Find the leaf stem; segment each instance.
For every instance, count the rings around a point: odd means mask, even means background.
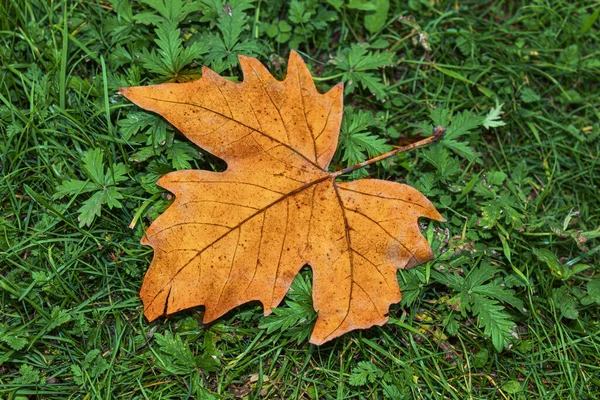
[[[400,147],[376,157],[358,164],[348,167],[331,174],[335,178],[341,175],[348,173],[383,160],[391,157],[397,154],[419,148],[436,142],[439,138],[443,136],[446,131],[446,128],[442,126],[436,126],[433,130],[433,136],[428,137],[405,146]]]

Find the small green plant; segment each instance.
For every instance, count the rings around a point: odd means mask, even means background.
[[[91,349],[82,360],[70,366],[73,379],[75,382],[84,387],[89,387],[95,384],[99,378],[101,378],[103,373],[105,373],[109,367],[108,363],[101,353],[99,349]]]
[[[317,316],[312,305],[312,283],[302,274],[298,274],[291,286],[290,290],[286,296],[285,307],[280,307],[274,308],[272,314],[261,319],[259,327],[266,330],[268,334],[275,332],[279,332],[285,336],[299,343],[306,341],[310,335]]]
[[[237,55],[255,56],[264,55],[264,51],[259,42],[252,40],[247,28],[247,15],[238,8],[224,5],[223,11],[220,12],[216,22],[216,26],[220,33],[210,33],[202,37],[201,40],[206,42],[210,50],[206,55],[204,59],[205,64],[210,65],[215,71],[220,73],[226,69],[230,69],[238,64]]]
[[[349,383],[354,386],[362,386],[368,383],[373,383],[379,379],[383,379],[389,382],[389,374],[387,375],[380,369],[376,365],[371,362],[366,361],[362,361],[353,369],[349,379]]]
[[[142,66],[151,73],[159,75],[165,80],[179,80],[187,78],[181,75],[183,70],[195,60],[199,58],[208,51],[208,44],[204,42],[195,42],[185,48],[180,37],[181,33],[177,27],[175,22],[161,22],[158,26],[155,32],[157,38],[155,42],[159,50],[152,49],[151,51],[144,49],[141,56]]]
[[[272,38],[276,43],[281,44],[287,43],[290,48],[297,48],[303,44],[311,44],[315,43],[319,46],[318,35],[327,35],[330,30],[330,23],[338,19],[338,14],[334,11],[330,9],[322,2],[311,0],[298,1],[294,0],[289,3],[287,19],[279,19],[269,23],[264,21],[261,25],[261,29],[268,38]],[[273,14],[282,13],[285,2],[274,2],[269,6],[273,7],[269,12]]]
[[[219,362],[209,355],[199,355],[195,356],[190,349],[189,344],[185,343],[179,334],[172,335],[169,331],[164,334],[155,333],[156,342],[158,346],[158,351],[153,352],[160,364],[161,368],[175,375],[187,375],[197,373],[199,368],[210,372],[218,370]]]
[[[506,349],[516,335],[514,318],[507,312],[502,304],[510,305],[517,310],[522,310],[524,305],[522,301],[515,296],[515,291],[507,288],[504,280],[496,277],[500,270],[490,265],[481,264],[459,274],[442,273],[438,271],[432,271],[432,277],[434,281],[448,286],[453,295],[446,301],[449,309],[458,313],[459,317],[455,315],[447,320],[446,329],[450,334],[455,335],[459,328],[459,319],[468,318],[470,314],[477,318],[477,323],[485,335],[490,338],[497,351]]]
[[[90,226],[96,218],[101,216],[102,208],[106,205],[111,209],[124,207],[120,200],[124,200],[123,188],[119,187],[119,184],[129,179],[127,175],[127,166],[123,163],[113,163],[106,169],[102,149],[89,150],[84,152],[82,158],[82,168],[83,179],[68,179],[62,182],[56,189],[55,198],[59,199],[67,196],[71,196],[71,201],[83,194],[91,194],[82,203],[84,204],[78,209],[79,217],[79,227]]]
[[[382,100],[387,96],[388,88],[383,82],[381,75],[381,69],[385,67],[391,67],[394,61],[394,54],[390,52],[380,51],[369,51],[368,45],[358,44],[352,44],[351,46],[341,49],[331,62],[334,72],[339,72],[335,76],[339,76],[345,84],[345,94],[352,94],[359,87],[366,91],[366,93],[374,95],[378,100]]]
[[[363,162],[368,159],[392,150],[392,146],[388,144],[388,140],[380,135],[377,135],[377,131],[381,132],[384,123],[370,112],[362,110],[357,110],[352,107],[348,106],[344,108],[344,116],[341,127],[339,148],[336,160],[346,167]],[[368,175],[367,169],[360,169],[352,173],[352,178],[356,179],[364,177]]]

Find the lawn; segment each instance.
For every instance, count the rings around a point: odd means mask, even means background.
[[[104,1],[2,0],[0,10],[0,398],[207,399],[252,398],[313,399],[600,399],[600,239],[600,5],[594,0],[565,1],[311,0],[276,1],[250,0],[110,0]],[[160,116],[140,109],[119,94],[118,88],[198,79],[203,65],[234,81],[242,80],[237,55],[257,56],[278,79],[284,78],[291,48],[303,56],[321,93],[343,81],[345,106],[339,145],[329,170],[340,170],[431,134],[437,124],[449,128],[441,141],[343,176],[342,181],[370,177],[410,184],[429,198],[448,222],[420,219],[421,227],[437,258],[397,275],[404,298],[390,308],[387,325],[352,332],[318,347],[308,341],[316,316],[312,304],[312,270],[304,266],[279,308],[266,318],[258,304],[245,304],[208,325],[202,324],[203,308],[194,308],[150,323],[144,318],[139,289],[154,252],[139,242],[145,230],[173,201],[173,195],[154,184],[166,172],[189,169],[224,171],[226,163],[194,145]]]

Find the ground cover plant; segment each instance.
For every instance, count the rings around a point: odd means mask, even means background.
[[[599,262],[600,210],[598,153],[600,149],[598,4],[582,1],[489,2],[310,0],[283,2],[249,1],[166,1],[162,0],[90,2],[10,0],[0,4],[0,398],[371,398],[376,399],[427,398],[597,398],[600,392]],[[330,169],[339,170],[431,134],[436,124],[448,127],[445,137],[434,145],[352,173],[350,180],[367,176],[410,184],[429,198],[448,221],[444,224],[422,219],[422,228],[437,258],[412,270],[397,273],[404,299],[391,307],[388,325],[350,333],[319,347],[307,342],[316,317],[311,301],[312,270],[303,268],[281,306],[265,318],[259,305],[244,305],[210,325],[201,325],[203,309],[190,310],[149,324],[143,317],[138,291],[153,252],[138,243],[146,227],[172,202],[172,196],[154,184],[166,172],[189,169],[225,170],[224,162],[194,146],[160,117],[137,108],[117,94],[120,87],[198,79],[203,64],[237,82],[241,77],[237,55],[257,56],[279,79],[285,76],[290,48],[304,57],[322,93],[341,80],[345,86],[345,107],[339,145]]]

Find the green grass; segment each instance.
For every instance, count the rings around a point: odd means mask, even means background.
[[[364,3],[384,5],[387,1],[294,1],[287,3],[261,1],[201,2],[147,2],[8,0],[0,1],[0,399],[49,398],[208,398],[531,399],[595,399],[600,397],[600,269],[600,83],[599,4],[592,1],[395,1],[381,19],[357,6]],[[369,176],[410,183],[430,198],[449,222],[443,224],[421,221],[438,259],[398,275],[405,299],[390,309],[390,324],[352,333],[317,348],[305,340],[315,316],[310,307],[310,269],[303,270],[278,318],[263,318],[260,306],[246,305],[205,327],[199,308],[148,324],[137,293],[153,252],[139,243],[144,228],[169,204],[170,197],[153,184],[160,175],[175,169],[223,169],[223,162],[195,148],[158,117],[143,112],[118,95],[118,87],[193,79],[204,64],[232,79],[241,78],[235,55],[256,55],[277,77],[283,77],[289,48],[295,48],[305,57],[321,90],[345,80],[346,123],[333,167],[338,170],[359,159],[430,133],[430,120],[453,125],[455,138],[368,169]],[[503,125],[484,128],[485,117],[501,103]],[[109,188],[118,197],[115,204],[102,197]]]

